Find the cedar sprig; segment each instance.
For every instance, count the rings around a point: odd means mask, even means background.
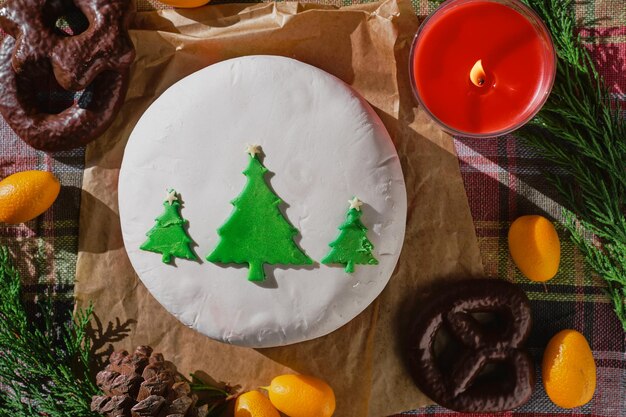
[[[79,310],[68,318],[69,323],[60,324],[55,320],[50,296],[38,304],[39,313],[35,321],[27,314],[22,296],[20,275],[12,263],[8,249],[0,245],[0,411],[2,416],[21,417],[100,417],[91,410],[91,398],[101,393],[92,377],[91,366],[95,364],[89,332],[93,311],[91,306],[84,310]],[[235,397],[230,386],[221,389],[213,386],[192,375],[191,387],[193,392],[200,396],[200,403],[208,404],[208,417],[218,417]]]
[[[90,375],[91,353],[89,337],[86,333],[92,316],[92,308],[75,313],[68,324],[61,325],[59,329],[53,318],[53,308],[49,298],[38,304],[39,312],[36,323],[27,315],[22,298],[20,275],[12,264],[7,247],[0,247],[0,405],[2,410],[12,417],[29,417],[38,416],[57,417],[96,416],[90,409],[91,398],[99,392]]]
[[[570,233],[572,241],[581,251],[589,264],[606,282],[607,292],[619,320],[626,332],[626,219],[625,215],[626,189],[626,124],[621,114],[619,101],[613,98],[584,46],[580,35],[576,33],[576,20],[573,0],[523,0],[541,16],[552,34],[558,57],[558,67],[555,83],[551,94],[543,108],[531,122],[514,133],[536,149],[540,155],[564,171],[565,175],[554,175],[549,177],[565,203],[564,225]]]
[[[564,219],[564,225],[571,235],[571,239],[581,251],[592,268],[607,281],[608,289],[608,294],[614,306],[615,312],[618,318],[622,323],[626,322],[626,305],[623,303],[626,298],[626,285],[624,285],[624,278],[626,275],[626,245],[620,242],[612,243],[606,243],[602,248],[592,240],[594,239],[586,231],[593,227],[577,219],[573,213],[566,211]]]
[[[224,412],[228,407],[230,402],[238,397],[233,387],[227,386],[223,388],[220,388],[204,381],[200,377],[193,373],[190,375],[191,379],[186,381],[189,382],[192,392],[198,395],[199,399],[198,404],[201,405],[205,404],[208,406],[207,413],[207,417],[217,417],[222,416]]]

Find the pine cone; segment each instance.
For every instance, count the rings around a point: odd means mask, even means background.
[[[206,415],[206,407],[196,407],[197,396],[191,393],[191,389],[188,383],[183,380],[173,364],[165,361],[160,353],[153,354],[150,346],[139,346],[131,356],[125,351],[112,353],[109,359],[109,363],[104,370],[98,373],[96,379],[97,386],[103,391],[103,395],[92,397],[91,410],[108,417],[199,417]]]

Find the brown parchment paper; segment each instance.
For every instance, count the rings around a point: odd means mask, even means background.
[[[402,348],[413,310],[428,293],[431,283],[461,276],[481,275],[482,267],[473,226],[451,137],[441,132],[414,104],[408,77],[408,58],[411,40],[418,27],[418,20],[408,0],[389,1],[339,8],[330,6],[294,3],[210,6],[197,9],[137,13],[131,34],[138,52],[126,101],[118,118],[105,135],[87,147],[81,208],[79,254],[75,292],[79,308],[91,302],[104,329],[103,342],[112,342],[115,348],[131,350],[138,344],[150,344],[177,365],[183,374],[202,370],[216,380],[241,385],[244,390],[267,384],[274,375],[293,372],[311,374],[324,378],[333,386],[337,397],[336,417],[383,416],[429,404],[429,400],[416,389],[403,365]],[[206,66],[225,59],[252,54],[284,55],[317,66],[351,85],[370,102],[384,122],[397,147],[406,180],[409,205],[405,243],[396,271],[381,296],[357,318],[328,336],[291,346],[256,350],[221,344],[186,328],[164,310],[138,280],[123,248],[117,202],[117,179],[125,145],[138,118],[161,93],[178,80]],[[114,330],[129,320],[133,321],[130,334],[119,341]],[[246,115],[233,115],[233,124]]]

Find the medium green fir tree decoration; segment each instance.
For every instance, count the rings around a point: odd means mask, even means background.
[[[142,250],[154,252],[162,254],[162,262],[169,263],[173,257],[183,258],[193,260],[198,260],[197,256],[190,247],[192,240],[184,229],[188,221],[183,219],[180,213],[180,203],[174,190],[168,190],[166,199],[163,203],[164,211],[156,220],[155,226],[146,234],[148,238],[140,247]]]
[[[376,265],[379,263],[372,253],[373,245],[367,237],[368,230],[361,221],[362,212],[360,208],[363,203],[356,197],[349,201],[350,205],[347,215],[346,221],[339,227],[340,233],[336,240],[328,245],[333,249],[320,261],[324,264],[344,264],[346,273],[353,273],[355,264],[372,265]]]
[[[282,201],[278,196],[274,194],[265,181],[264,176],[268,171],[257,158],[261,148],[257,145],[248,145],[245,152],[249,154],[249,165],[243,172],[247,178],[247,182],[240,195],[231,202],[234,207],[232,214],[218,230],[220,241],[215,249],[206,259],[211,262],[229,264],[249,264],[248,281],[261,281],[265,279],[263,264],[298,265],[309,265],[314,262],[294,243],[293,238],[300,232],[288,222],[281,212],[279,206]]]

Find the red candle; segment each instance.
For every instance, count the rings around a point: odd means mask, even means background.
[[[546,100],[554,80],[556,65],[554,48],[549,34],[545,26],[534,12],[516,0],[449,0],[424,21],[415,38],[410,60],[413,89],[418,100],[437,122],[453,134],[482,137],[496,136],[507,133],[521,126],[533,117]]]

